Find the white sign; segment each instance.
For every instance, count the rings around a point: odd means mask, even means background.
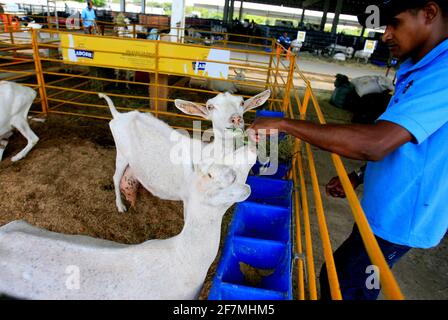
[[[306,34],[306,32],[302,31],[298,31],[297,37],[297,41],[300,42],[305,42]]]
[[[221,78],[228,79],[229,71],[229,64],[222,64],[214,62],[203,62],[199,61],[194,64],[194,70],[197,75],[197,71],[206,71],[207,76],[215,78]],[[226,62],[230,62],[230,51],[227,50],[211,49],[206,60],[209,60]]]
[[[375,50],[377,45],[377,41],[373,40],[366,40],[365,44],[364,51],[365,52],[372,54],[373,54]]]

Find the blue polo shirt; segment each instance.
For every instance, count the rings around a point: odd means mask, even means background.
[[[84,8],[82,12],[81,18],[82,18],[84,27],[88,27],[93,26],[93,23],[96,18],[95,12],[93,8],[90,11],[89,8]]]
[[[397,75],[396,91],[386,111],[379,119],[397,124],[408,130],[415,140],[400,147],[378,162],[369,162],[366,170],[364,195],[362,205],[374,234],[390,242],[417,248],[429,248],[438,245],[447,231],[448,223],[448,40],[445,40],[418,62],[414,64],[410,59],[402,63]]]

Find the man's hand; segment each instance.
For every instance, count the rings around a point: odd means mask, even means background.
[[[259,135],[268,135],[281,132],[283,131],[284,118],[267,118],[261,117],[263,118],[257,118],[253,123],[248,129],[249,136],[253,141],[258,142],[259,140]],[[259,132],[259,130],[263,130],[263,132]]]
[[[327,195],[337,198],[346,198],[346,195],[341,183],[339,177],[333,177],[328,183],[326,186],[326,191]],[[351,172],[348,176],[353,187],[355,189],[361,184],[358,177],[355,172]]]

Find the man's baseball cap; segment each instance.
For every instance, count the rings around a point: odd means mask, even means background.
[[[371,3],[378,7],[380,12],[380,25],[376,27],[388,25],[394,17],[407,10],[412,9],[423,7],[429,0],[383,0],[381,1],[376,1],[376,3]],[[358,20],[361,25],[365,27],[370,27],[366,25],[368,19],[373,13],[365,13],[365,12],[358,15]]]

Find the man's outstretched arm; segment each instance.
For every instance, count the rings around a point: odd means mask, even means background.
[[[387,121],[380,121],[372,125],[366,125],[350,124],[346,125],[334,124],[330,124],[322,125],[307,121],[275,118],[259,118],[253,123],[249,129],[256,131],[262,129],[277,129],[282,132],[292,135],[313,145],[319,148],[351,159],[369,161],[378,161],[384,158],[388,154],[405,143],[412,141],[413,137],[410,132],[398,125]],[[255,135],[251,138],[257,139]]]

